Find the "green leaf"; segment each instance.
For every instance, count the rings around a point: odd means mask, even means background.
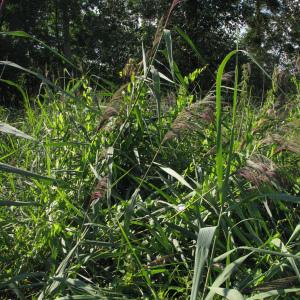
[[[293,240],[297,238],[300,232],[300,224],[298,224],[295,229],[288,241],[287,244],[291,243]]]
[[[267,197],[272,200],[275,201],[281,201],[295,203],[299,204],[300,202],[300,197],[282,193],[266,193],[268,194],[264,194],[263,197]]]
[[[201,281],[201,277],[204,265],[207,260],[207,258],[212,240],[215,233],[216,227],[207,227],[203,228],[200,228],[199,230],[196,247],[195,259],[194,268],[194,272],[192,284],[192,288],[190,298],[190,300],[196,300],[197,298],[199,288]]]
[[[273,244],[278,248],[280,249],[282,253],[288,253],[289,255],[289,252],[285,245],[284,244],[279,238],[276,238],[271,241],[272,245]],[[298,278],[298,279],[300,283],[300,275],[299,270],[296,264],[294,259],[290,257],[287,259],[294,270]]]
[[[171,31],[166,29],[164,31],[164,37],[166,45],[167,51],[168,60],[172,76],[173,80],[175,80],[174,69],[174,62],[173,55],[172,44],[172,40]]]
[[[237,250],[238,249],[232,249],[228,251],[219,256],[214,258],[213,261],[213,263],[219,262],[225,259],[226,258],[228,258],[226,257]]]
[[[0,170],[4,171],[4,172],[17,174],[26,177],[30,177],[35,179],[48,181],[58,183],[64,183],[63,181],[50,177],[41,175],[25,170],[6,164],[2,163],[0,163]]]
[[[181,29],[178,27],[176,27],[176,30],[187,43],[195,53],[197,57],[198,57],[200,61],[203,65],[207,64],[205,60],[201,54],[199,50],[195,45],[188,35]]]
[[[22,96],[24,101],[26,101],[28,97],[27,96],[27,95],[21,86],[10,80],[8,80],[0,79],[0,82],[2,82],[15,88],[20,92]]]
[[[56,85],[46,78],[41,74],[33,71],[29,69],[23,67],[13,62],[9,61],[0,61],[0,65],[8,66],[28,73],[36,77],[43,82],[57,91],[59,91],[63,94],[73,99],[78,100],[76,96],[75,96],[63,89]]]
[[[161,115],[161,99],[160,82],[160,77],[158,72],[156,68],[152,66],[151,67],[151,71],[153,83],[152,87],[152,91],[156,101],[157,109],[157,116],[160,123]]]
[[[28,202],[14,201],[4,200],[0,200],[0,207],[3,206],[33,206],[38,205],[34,202]]]
[[[56,270],[55,275],[56,278],[63,277],[65,278],[66,270],[70,260],[72,257],[75,251],[80,244],[84,238],[88,230],[85,228],[83,232],[81,234],[80,238],[75,245],[68,253],[64,259],[62,261]],[[61,283],[57,280],[53,280],[53,278],[50,278],[46,285],[45,289],[40,293],[37,299],[37,300],[50,299],[52,298],[47,296],[49,296],[59,287]]]
[[[0,132],[1,132],[14,135],[18,137],[21,137],[30,140],[35,140],[34,138],[21,131],[10,125],[2,122],[0,122]]]
[[[223,203],[223,192],[224,188],[223,183],[223,162],[222,139],[222,135],[221,131],[222,117],[221,96],[221,92],[222,78],[224,71],[226,65],[231,58],[233,56],[239,51],[235,50],[229,53],[223,60],[218,69],[216,81],[216,114],[217,132],[217,136],[216,147],[217,145],[216,161],[217,183],[219,195],[219,199],[221,206]]]
[[[227,265],[223,271],[217,278],[212,285],[211,288],[216,288],[220,287],[237,269],[252,253],[250,253],[246,255],[241,257],[228,265]],[[211,289],[207,296],[206,296],[205,300],[209,300],[213,299],[213,298],[216,293],[213,289]]]
[[[278,296],[282,297],[279,299],[289,299],[287,298],[282,298],[286,295],[290,293],[295,293],[300,292],[300,288],[291,288],[289,289],[282,289],[272,290],[270,291],[257,294],[246,299],[247,300],[258,300],[265,299],[271,297]]]
[[[215,292],[217,294],[226,298],[226,299],[233,300],[244,300],[244,298],[242,294],[237,290],[234,289],[220,288],[211,287],[210,290]]]
[[[156,163],[154,164],[156,164],[164,171],[171,176],[178,180],[179,182],[193,191],[194,190],[190,184],[180,175],[175,171],[172,169],[168,167],[161,166],[160,164]]]

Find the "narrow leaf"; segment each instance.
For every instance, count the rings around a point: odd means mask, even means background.
[[[0,132],[1,132],[14,135],[18,137],[21,137],[30,140],[34,140],[34,138],[21,131],[10,125],[2,122],[0,122]]]
[[[293,240],[297,238],[300,232],[300,224],[298,224],[295,229],[288,241],[287,244],[291,243]]]
[[[246,299],[247,300],[258,300],[265,299],[271,297],[277,296],[281,296],[281,300],[282,299],[284,299],[283,297],[288,294],[291,293],[296,293],[300,292],[300,288],[291,288],[289,289],[282,289],[272,290],[270,291],[257,294]],[[284,298],[286,299],[288,299],[288,298]],[[287,295],[286,297],[288,297]]]
[[[53,182],[58,182],[63,183],[62,181],[54,178],[41,175],[25,170],[9,165],[8,164],[0,163],[0,170],[4,171],[4,172],[17,174],[25,177],[29,177],[42,180]]]
[[[248,255],[243,256],[226,266],[222,273],[220,274],[214,282],[211,287],[215,288],[219,287],[235,272],[238,268],[252,253],[246,254]],[[215,291],[211,289],[207,296],[206,296],[205,300],[212,300],[216,292]]]
[[[234,289],[220,288],[211,287],[210,290],[214,291],[217,294],[226,298],[226,299],[233,300],[244,300],[244,298],[242,294],[239,291]]]
[[[282,253],[289,253],[288,249],[286,247],[282,241],[278,238],[276,238],[271,241],[272,245],[273,244],[278,248],[280,249]],[[296,264],[294,259],[290,257],[287,259],[294,270],[298,278],[298,279],[300,283],[300,275],[299,270]]]
[[[151,65],[151,70],[152,78],[153,82],[152,89],[153,94],[156,101],[157,109],[157,116],[160,122],[161,114],[161,99],[160,82],[160,77],[158,72],[156,68],[152,66]]]
[[[160,166],[162,165],[157,164],[160,168],[168,174],[176,179],[183,185],[187,187],[192,190],[195,190],[192,187],[182,176],[172,169],[168,167]]]
[[[194,271],[191,294],[190,296],[190,300],[196,300],[197,298],[199,288],[201,281],[201,277],[204,265],[207,259],[207,258],[212,240],[215,233],[216,227],[207,227],[205,228],[200,228],[199,231],[197,240],[195,257],[194,270]]]
[[[3,206],[33,206],[37,205],[36,203],[32,202],[27,202],[15,201],[4,200],[0,201],[0,207]]]
[[[167,50],[168,60],[171,72],[171,73],[173,80],[175,80],[174,71],[174,61],[173,57],[172,42],[172,38],[170,30],[165,29],[164,32],[164,37],[166,45]]]

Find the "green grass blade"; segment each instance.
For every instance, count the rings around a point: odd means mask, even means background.
[[[153,83],[152,88],[153,94],[156,101],[157,109],[157,116],[160,123],[161,117],[161,99],[160,82],[160,77],[158,72],[156,68],[152,66],[151,67],[151,71]]]
[[[217,134],[217,139],[216,143],[217,143],[216,161],[217,179],[217,183],[219,195],[219,199],[221,206],[223,203],[223,161],[222,142],[222,138],[221,127],[222,121],[221,92],[222,78],[224,71],[226,65],[233,55],[234,56],[237,52],[237,50],[234,50],[228,54],[224,59],[219,67],[217,74],[216,85],[216,112]]]
[[[234,289],[220,288],[211,287],[210,290],[223,297],[224,297],[229,300],[244,300],[244,298],[242,294],[237,290]]]
[[[239,267],[252,253],[248,253],[250,254],[245,255],[234,261],[228,265],[227,265],[223,271],[216,279],[213,283],[211,287],[216,288],[220,287]],[[212,300],[216,292],[215,291],[211,289],[210,291],[205,298],[205,300]]]
[[[8,80],[0,79],[0,82],[2,82],[15,88],[20,92],[22,96],[24,101],[26,101],[27,98],[28,100],[28,97],[26,93],[20,85],[10,80]]]
[[[21,137],[25,139],[31,140],[35,140],[34,138],[21,131],[10,125],[2,122],[0,122],[0,132],[1,132],[14,135],[18,137]]]
[[[164,31],[164,37],[166,45],[167,51],[168,60],[172,76],[173,80],[175,80],[174,69],[173,48],[172,50],[172,40],[171,31],[166,29]]]
[[[272,245],[273,244],[278,248],[280,249],[282,253],[289,253],[288,249],[286,247],[282,241],[278,238],[276,238],[271,241]],[[287,259],[294,270],[298,278],[298,279],[300,283],[300,275],[299,270],[296,264],[294,259],[289,257]]]
[[[194,268],[194,272],[192,284],[192,288],[190,298],[190,300],[196,300],[198,295],[199,288],[201,281],[201,277],[204,265],[206,263],[209,250],[211,243],[215,233],[216,227],[208,227],[204,228],[200,228],[199,230],[196,247],[195,259]]]
[[[183,185],[187,187],[193,191],[194,189],[192,187],[182,176],[172,169],[171,168],[162,166],[156,163],[154,164],[156,164],[165,172],[171,176],[176,179]]]
[[[136,253],[135,249],[132,245],[121,224],[117,221],[118,225],[121,231],[122,235],[131,251],[133,256],[134,257],[139,268],[145,281],[151,292],[154,298],[154,299],[158,299],[158,298],[155,291],[152,287],[152,284],[150,279],[149,274],[143,266],[141,262]]]
[[[295,255],[288,253],[274,251],[258,248],[245,246],[242,246],[237,248],[238,249],[242,249],[247,250],[258,253],[265,253],[267,254],[280,256],[285,257],[292,258],[298,260],[300,260],[300,256]]]
[[[4,171],[4,172],[16,174],[26,177],[34,178],[35,179],[42,180],[55,183],[59,183],[63,184],[65,183],[61,180],[56,179],[51,177],[41,175],[25,170],[9,165],[8,164],[0,163],[0,170]]]
[[[30,202],[14,201],[4,200],[0,200],[0,207],[3,206],[33,206],[38,205],[34,202]]]
[[[80,237],[80,238],[75,245],[68,253],[56,270],[55,275],[55,277],[63,277],[65,276],[65,272],[70,261],[75,251],[78,247],[84,238],[87,232],[86,228],[82,233]],[[50,278],[46,285],[44,289],[39,295],[37,299],[37,300],[41,300],[46,299],[60,286],[61,282],[53,280]]]
[[[207,63],[201,54],[199,50],[190,38],[183,30],[178,27],[176,27],[176,30],[180,35],[187,43],[195,53],[198,58],[199,58],[200,62],[204,65],[208,64]]]
[[[281,298],[284,297],[289,297],[288,294],[293,293],[298,293],[300,292],[300,288],[291,288],[289,289],[282,289],[272,290],[270,291],[257,294],[248,298],[245,299],[248,300],[258,300],[267,299],[265,298],[280,296],[280,299],[289,299],[287,298]]]

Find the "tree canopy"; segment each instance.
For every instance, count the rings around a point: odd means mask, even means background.
[[[2,35],[3,33],[13,31],[23,31],[44,42],[49,46],[62,53],[78,67],[114,81],[118,78],[118,74],[130,58],[141,58],[141,48],[142,42],[147,50],[151,47],[154,32],[161,16],[167,12],[172,2],[176,4],[169,17],[168,28],[172,30],[174,45],[174,53],[176,61],[183,72],[191,71],[201,64],[209,64],[211,69],[215,70],[220,61],[228,52],[236,47],[236,41],[239,40],[239,47],[244,48],[251,52],[259,61],[264,62],[266,67],[272,67],[276,64],[286,65],[291,63],[299,52],[300,30],[299,24],[300,12],[300,4],[298,0],[233,0],[229,1],[215,0],[187,0],[183,1],[155,0],[73,0],[67,1],[47,0],[1,0],[0,23],[2,33],[0,53],[1,59],[15,62],[25,67],[30,67],[44,72],[61,70],[64,66],[55,56],[51,56],[48,50],[31,40]],[[201,58],[195,56],[192,50],[177,32],[178,28],[187,34],[198,50]],[[10,74],[8,70],[1,77],[14,77],[16,73]]]

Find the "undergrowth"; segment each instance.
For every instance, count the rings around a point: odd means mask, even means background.
[[[95,77],[70,78],[67,73],[65,86],[43,80],[38,97],[29,100],[25,87],[6,81],[22,94],[24,107],[17,115],[1,107],[0,180],[0,299],[222,299],[298,299],[300,290],[299,256],[300,146],[299,126],[300,108],[300,85],[296,75],[289,75],[295,89],[284,92],[274,76],[272,88],[265,94],[262,104],[253,100],[252,89],[248,84],[253,60],[229,73],[225,71],[227,60],[238,54],[236,50],[227,56],[220,66],[214,87],[204,97],[190,92],[188,88],[206,68],[205,66],[186,76],[182,75],[173,61],[170,43],[170,33],[165,30],[166,46],[165,55],[169,64],[170,74],[161,74],[151,63],[144,60],[144,74],[131,74],[130,83],[123,86],[116,92],[99,87],[95,82]],[[285,98],[284,103],[277,104],[278,94]],[[20,68],[14,64],[6,62],[7,66]]]

